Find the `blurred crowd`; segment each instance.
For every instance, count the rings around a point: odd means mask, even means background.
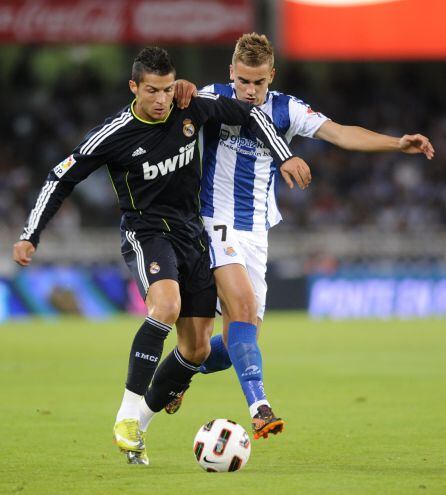
[[[288,190],[282,180],[279,185],[280,203],[285,221],[290,228],[311,229],[338,226],[345,229],[354,229],[364,225],[395,231],[428,231],[444,229],[446,225],[446,98],[442,87],[446,70],[441,63],[409,64],[286,64],[282,61],[279,68],[279,80],[272,88],[295,95],[337,122],[344,124],[358,125],[396,136],[418,132],[428,135],[436,149],[436,157],[430,162],[421,155],[389,154],[369,154],[345,151],[316,140],[298,138],[293,141],[294,150],[309,163],[313,174],[312,186],[306,191]],[[112,82],[90,66],[81,64],[60,73],[51,85],[45,84],[28,68],[28,60],[24,56],[5,80],[1,81],[0,184],[0,227],[7,226],[19,232],[49,170],[65,158],[90,128],[131,101],[127,88],[128,73]],[[52,222],[52,229],[72,234],[84,226],[118,225],[119,218],[115,195],[105,170],[99,170],[78,187]],[[198,80],[198,85],[216,81]]]
[[[345,151],[321,141],[297,138],[294,142],[294,150],[305,158],[312,168],[313,180],[309,189],[303,193],[288,192],[282,183],[280,196],[284,215],[287,221],[305,228],[336,226],[348,229],[364,226],[373,226],[385,231],[430,231],[444,228],[446,224],[446,98],[440,84],[446,72],[444,64],[339,64],[327,67],[318,86],[313,86],[309,77],[291,68],[287,69],[286,89],[310,104],[315,111],[320,111],[340,124],[357,125],[394,136],[419,132],[429,137],[436,150],[435,158],[430,162],[424,156],[395,153],[362,153]]]

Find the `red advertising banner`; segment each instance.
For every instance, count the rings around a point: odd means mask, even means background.
[[[283,0],[281,9],[280,30],[282,54],[288,57],[302,59],[425,59],[446,58],[446,37],[445,32],[446,0]]]
[[[14,0],[0,0],[0,42],[35,43],[114,42],[140,43],[155,42],[182,42],[186,43],[205,42],[232,42],[243,33],[254,29],[252,0]]]

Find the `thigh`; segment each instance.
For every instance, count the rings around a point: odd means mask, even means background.
[[[251,233],[253,238],[246,242],[242,240],[240,241],[245,253],[247,262],[246,266],[250,281],[251,281],[255,295],[257,304],[257,316],[261,321],[264,316],[266,304],[267,285],[266,280],[267,258],[267,245],[265,245],[262,238],[262,242],[256,243],[255,233]]]
[[[121,251],[125,261],[133,276],[138,286],[139,291],[144,300],[145,300],[151,285],[160,280],[173,280],[178,282],[179,277],[177,256],[173,247],[169,240],[162,237],[156,236],[142,239],[142,236],[136,231],[121,229]]]
[[[256,324],[257,318],[257,305],[255,292],[247,270],[243,265],[236,264],[222,266],[215,269],[214,274],[216,282],[218,295],[226,319],[233,321],[243,321]]]
[[[245,232],[228,229],[231,237],[237,236],[237,254],[244,263],[231,265],[221,261],[222,256],[220,251],[220,265],[216,256],[216,268],[214,272],[218,290],[219,299],[222,303],[222,308],[226,313],[226,322],[224,326],[227,327],[227,321],[231,319],[235,309],[243,300],[245,304],[250,304],[250,298],[255,298],[256,314],[249,316],[254,324],[263,319],[266,303],[267,286],[266,281],[267,253],[268,248],[266,232]],[[209,222],[207,227],[211,228],[213,224]]]

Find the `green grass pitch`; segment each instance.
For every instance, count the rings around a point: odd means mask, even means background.
[[[0,325],[0,417],[0,494],[146,495],[169,494],[232,494],[375,495],[446,494],[446,320],[315,322],[298,313],[270,313],[265,320],[261,339],[267,392],[276,412],[286,420],[285,433],[265,440],[254,441],[250,460],[244,471],[224,474],[205,473],[198,467],[191,452],[194,434],[202,424],[218,416],[233,419],[249,430],[249,415],[233,369],[209,376],[197,376],[180,412],[171,417],[162,412],[153,421],[147,438],[151,467],[128,466],[111,441],[112,428],[123,390],[130,342],[141,321],[127,316],[104,322],[91,322],[80,319],[33,320]],[[173,334],[168,341],[166,350],[175,343]]]

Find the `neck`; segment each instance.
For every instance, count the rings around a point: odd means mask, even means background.
[[[142,107],[139,103],[135,97],[131,105],[131,109],[134,115],[140,120],[144,122],[151,123],[160,123],[165,122],[170,114],[171,110],[173,106],[173,103],[171,104],[169,109],[164,116],[160,119],[155,119],[150,115],[145,112]]]

